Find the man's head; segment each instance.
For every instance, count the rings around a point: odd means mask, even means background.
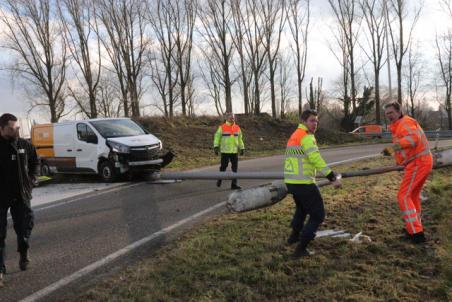
[[[0,134],[6,139],[15,139],[19,137],[19,125],[17,117],[11,114],[7,113],[6,113],[1,116],[0,117]]]
[[[225,117],[226,121],[230,123],[234,123],[235,119],[234,114],[230,112],[227,112],[225,115]]]
[[[401,109],[400,108],[400,104],[397,102],[391,102],[393,103],[389,103],[384,106],[385,114],[386,118],[391,122],[389,123],[393,123],[399,119],[402,115]]]
[[[311,133],[315,133],[316,130],[318,125],[318,114],[315,110],[309,109],[304,111],[303,111],[301,115],[301,121],[308,129]]]

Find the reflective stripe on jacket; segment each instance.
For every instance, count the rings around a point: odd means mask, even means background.
[[[240,150],[245,149],[243,141],[242,134],[240,127],[234,123],[235,124],[231,124],[227,122],[218,128],[215,134],[214,139],[214,147],[220,147],[220,153],[236,154]]]
[[[325,176],[332,172],[331,170],[321,156],[314,135],[309,133],[305,125],[299,124],[298,128],[291,136],[287,144],[284,166],[284,182],[290,184],[310,184],[315,183],[316,172],[319,171]]]
[[[398,165],[405,165],[416,158],[430,154],[430,150],[428,141],[422,129],[415,119],[408,116],[403,116],[398,120],[389,126],[392,133],[392,140],[394,144],[400,145],[401,149],[395,152],[395,158]]]

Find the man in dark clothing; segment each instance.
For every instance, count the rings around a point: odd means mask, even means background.
[[[32,198],[31,194],[33,185],[39,170],[39,161],[35,148],[27,141],[19,137],[19,127],[17,119],[14,115],[6,113],[0,117],[0,192],[3,192],[0,196],[0,287],[3,286],[3,275],[6,271],[4,259],[5,253],[5,242],[7,230],[7,213],[10,209],[14,227],[17,237],[17,250],[20,254],[19,266],[21,270],[26,270],[29,262],[28,253],[30,237],[34,222],[34,218],[30,203]]]

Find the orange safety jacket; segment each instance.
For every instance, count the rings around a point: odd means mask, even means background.
[[[214,139],[214,147],[220,147],[220,153],[236,154],[240,150],[245,149],[243,141],[241,129],[238,125],[234,123],[229,123],[227,122],[220,126],[215,134]]]
[[[429,144],[423,130],[415,119],[405,115],[389,126],[392,133],[392,138],[393,144],[401,146],[400,150],[395,151],[395,158],[398,165],[406,165],[413,160],[419,157],[430,154]]]

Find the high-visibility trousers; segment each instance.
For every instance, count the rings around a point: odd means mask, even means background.
[[[404,176],[397,196],[399,205],[408,233],[412,235],[418,233],[423,232],[423,227],[421,221],[421,204],[420,195],[422,188],[428,177],[433,167],[433,162],[432,155],[428,154],[415,159],[406,166],[404,170]]]

